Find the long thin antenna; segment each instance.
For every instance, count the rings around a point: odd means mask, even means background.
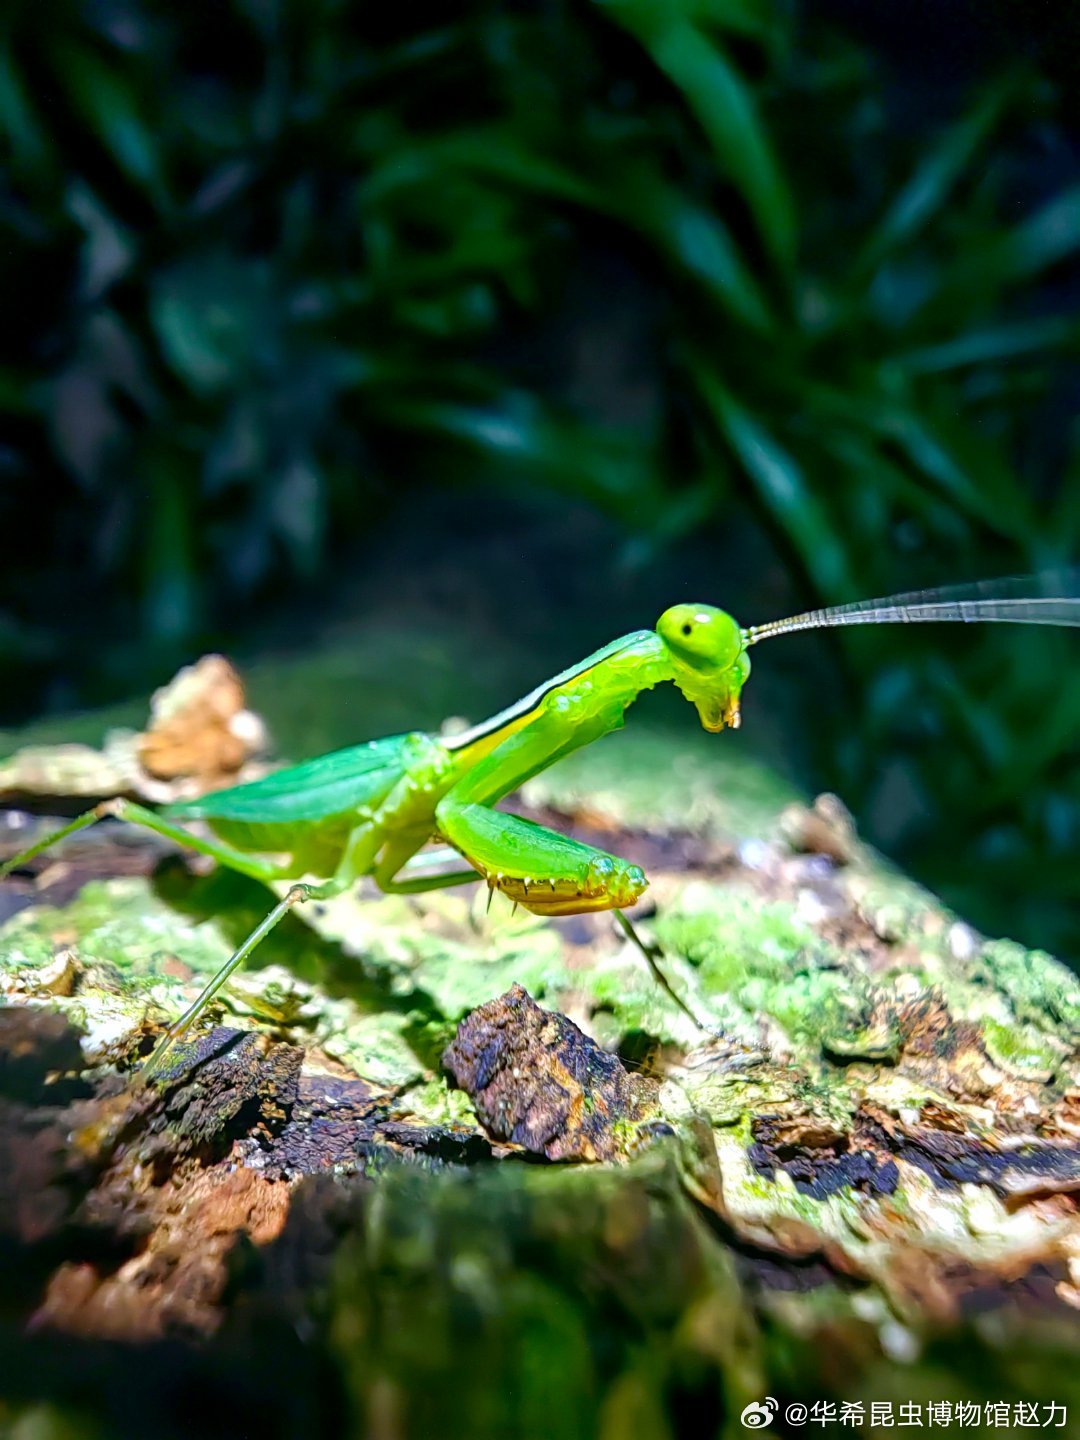
[[[862,624],[956,622],[1001,622],[1080,627],[1080,567],[1043,574],[909,592],[886,598],[851,603],[812,611],[742,630],[747,647],[767,638],[794,631]]]

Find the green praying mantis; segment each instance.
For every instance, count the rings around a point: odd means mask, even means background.
[[[416,732],[370,741],[156,812],[124,799],[105,801],[0,866],[1,878],[61,840],[109,815],[141,825],[239,872],[267,883],[294,882],[159,1042],[142,1072],[150,1075],[236,970],[292,907],[304,901],[334,897],[367,875],[386,893],[409,894],[481,879],[521,906],[543,917],[612,910],[669,994],[685,1010],[656,963],[655,952],[641,940],[623,911],[637,902],[649,883],[641,867],[495,807],[498,801],[557,760],[622,726],[627,708],[644,691],[669,681],[694,705],[707,732],[739,727],[741,691],[750,673],[749,648],[763,640],[800,630],[878,623],[997,621],[1080,627],[1079,572],[917,592],[823,609],[745,629],[716,606],[683,602],[663,612],[655,628],[623,635],[542,684],[511,706],[452,739]],[[183,828],[190,821],[202,821],[210,836]],[[438,850],[424,850],[433,839],[444,843]]]

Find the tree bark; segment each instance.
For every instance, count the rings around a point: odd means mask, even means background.
[[[140,1435],[611,1436],[737,1435],[759,1418],[777,1435],[820,1428],[879,1436],[903,1418],[991,1434],[1014,1425],[1080,1431],[1080,984],[1053,958],[981,936],[861,846],[836,802],[788,806],[778,781],[644,727],[600,757],[587,752],[526,787],[524,810],[645,865],[666,976],[700,1024],[687,1019],[604,915],[547,923],[469,890],[406,898],[361,892],[286,920],[230,988],[214,1027],[177,1051],[159,1082],[132,1084],[153,1037],[269,906],[262,886],[167,857],[136,835],[94,830],[11,886],[0,943],[0,1258],[5,1279],[0,1331],[1,1416],[19,1435]]]

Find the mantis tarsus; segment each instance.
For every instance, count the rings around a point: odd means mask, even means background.
[[[624,635],[544,683],[513,705],[452,739],[419,732],[370,741],[156,813],[126,800],[106,801],[0,866],[0,878],[57,842],[109,814],[139,824],[243,874],[268,882],[296,881],[158,1043],[142,1073],[152,1071],[243,961],[296,903],[338,895],[367,874],[387,893],[414,893],[480,879],[536,914],[556,916],[613,909],[675,1000],[653,957],[622,912],[640,898],[648,883],[640,867],[494,807],[495,803],[558,759],[623,725],[625,711],[641,692],[670,680],[694,706],[706,731],[739,726],[741,690],[751,670],[747,650],[761,640],[797,630],[886,622],[995,621],[1080,627],[1079,572],[925,591],[819,610],[745,629],[724,611],[705,604],[679,604],[665,611],[654,629]],[[214,838],[192,834],[177,821],[203,821]],[[432,869],[450,857],[463,858],[467,867],[445,872]],[[443,840],[448,848],[419,854],[431,839]]]

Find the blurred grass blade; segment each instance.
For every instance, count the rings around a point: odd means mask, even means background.
[[[718,215],[690,199],[683,189],[666,182],[660,175],[637,164],[614,169],[602,179],[589,181],[527,148],[510,132],[497,133],[462,133],[429,149],[429,164],[449,162],[485,176],[610,217],[647,236],[660,257],[705,285],[712,297],[742,323],[762,332],[771,329],[773,321],[761,288]],[[382,191],[388,182],[383,176],[376,183]]]
[[[713,28],[764,40],[781,28],[782,17],[771,0],[663,0],[663,8],[669,16],[678,18],[707,30]]]
[[[785,270],[791,269],[795,248],[795,221],[791,194],[748,87],[719,46],[690,23],[670,18],[670,13],[646,0],[617,0],[603,8],[633,32],[659,67],[682,93],[704,131],[725,176],[740,193],[755,220],[768,254]]]
[[[687,274],[703,285],[715,299],[737,319],[753,330],[766,333],[773,328],[773,321],[761,288],[740,255],[727,229],[714,213],[696,205],[675,187],[654,186],[649,194],[640,196],[645,203],[625,215],[650,236],[660,252],[666,251]]]
[[[1063,555],[1080,555],[1080,426],[1074,423],[1071,449],[1062,477],[1057,501],[1052,510],[1050,532],[1057,540]]]
[[[1064,346],[1080,342],[1080,319],[1069,316],[1054,316],[971,331],[937,344],[924,346],[895,356],[888,364],[909,375],[937,373],[1052,351]]]
[[[460,130],[448,137],[398,150],[365,179],[364,190],[368,199],[383,199],[395,189],[415,186],[438,179],[445,169],[455,166],[494,178],[522,189],[590,207],[595,206],[595,187],[578,173],[526,146],[512,129]]]
[[[162,178],[164,168],[155,133],[142,113],[132,85],[116,70],[103,62],[87,47],[67,47],[61,53],[60,60],[71,96],[89,130],[124,173],[148,195],[159,209],[166,207],[167,197]]]
[[[650,446],[637,435],[601,430],[558,414],[524,393],[507,393],[488,404],[458,404],[427,400],[387,397],[380,412],[412,430],[425,431],[456,439],[497,460],[504,482],[507,466],[517,466],[542,477],[547,487],[583,496],[593,503],[623,513],[632,505],[635,525],[648,529],[655,525],[664,508],[664,496]]]
[[[939,416],[937,429],[912,408],[898,407],[882,414],[879,431],[898,445],[913,466],[955,504],[996,533],[1012,541],[1030,541],[1034,526],[1034,517],[1029,499],[1014,481],[1008,469],[988,446],[979,446],[973,435],[961,436],[958,424],[947,438],[940,432],[945,423]],[[961,451],[967,447],[979,447],[978,468],[965,464]]]
[[[15,415],[31,415],[36,413],[39,404],[28,391],[23,372],[19,368],[10,366],[0,366],[0,411],[11,417]]]
[[[12,167],[24,183],[30,182],[36,173],[41,179],[51,168],[52,158],[50,141],[39,121],[29,96],[4,40],[0,37],[0,134],[6,135]]]
[[[1079,184],[1063,190],[1017,226],[994,237],[975,253],[967,253],[950,268],[928,299],[928,304],[944,306],[957,298],[993,296],[1004,288],[1031,282],[1056,265],[1075,256],[1080,249],[1080,188]]]
[[[195,631],[199,608],[199,578],[192,521],[194,485],[183,459],[163,449],[149,449],[143,457],[147,475],[143,532],[145,548],[142,564],[141,622],[144,634],[153,641],[169,645],[184,644]]]
[[[806,570],[823,596],[854,597],[858,590],[848,565],[848,553],[825,509],[810,488],[796,460],[737,401],[708,366],[702,363],[695,366],[695,380],[721,431],[766,506],[798,552]]]
[[[1014,102],[1021,87],[1021,77],[1014,75],[1000,78],[965,115],[945,132],[938,144],[930,149],[895,198],[878,227],[872,233],[855,261],[855,274],[863,278],[887,257],[907,243],[946,207],[955,185],[969,168],[975,156],[996,128],[1005,110]]]
[[[863,533],[879,535],[888,533],[889,517],[897,513],[910,517],[923,531],[949,543],[960,543],[966,532],[966,522],[938,488],[929,489],[905,467],[901,457],[888,457],[876,437],[863,428],[855,429],[827,423],[823,427],[822,444],[835,466],[836,479],[853,498],[852,519]],[[877,511],[877,523],[868,526],[862,518],[872,506]]]
[[[1006,283],[1013,283],[1034,278],[1045,270],[1071,256],[1080,248],[1080,185],[1075,185],[1056,196],[1001,241],[996,255],[991,251],[986,269]],[[976,271],[982,269],[982,264],[976,260]]]

